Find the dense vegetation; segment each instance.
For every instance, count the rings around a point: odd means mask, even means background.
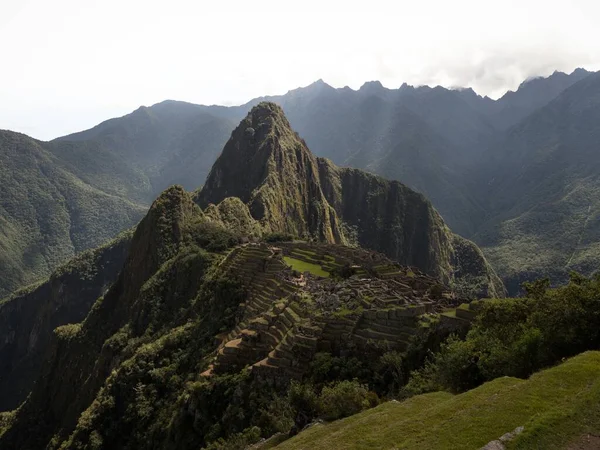
[[[132,234],[131,230],[121,234],[114,240],[94,250],[88,250],[56,269],[47,280],[18,291],[0,303],[0,411],[13,409],[23,402],[31,390],[41,368],[45,354],[49,347],[54,329],[59,326],[82,321],[95,301],[115,282],[126,258]]]
[[[56,267],[83,250],[96,247],[113,238],[120,232],[134,225],[141,217],[145,208],[128,200],[125,196],[118,196],[93,184],[89,184],[64,167],[49,150],[49,146],[17,133],[0,131],[0,242],[0,299],[14,290],[44,278]]]
[[[278,446],[281,450],[346,448],[363,449],[396,449],[419,450],[425,448],[446,450],[483,448],[486,444],[495,441],[492,448],[529,449],[540,448],[552,450],[571,448],[592,449],[597,441],[596,437],[600,428],[600,352],[587,352],[568,360],[560,365],[535,374],[528,380],[507,377],[499,378],[459,395],[442,392],[419,395],[402,402],[388,402],[367,411],[330,424],[314,426]],[[521,433],[501,447],[498,438],[514,430],[524,427]]]
[[[98,299],[83,322],[57,328],[49,350],[50,355],[31,394],[17,411],[1,416],[4,429],[0,444],[7,447],[38,448],[48,445],[52,448],[149,448],[153,447],[184,448],[239,446],[261,437],[302,428],[309,421],[319,417],[329,420],[345,416],[375,405],[402,383],[401,373],[408,372],[400,355],[382,350],[371,353],[372,361],[356,356],[340,357],[325,353],[319,355],[302,383],[276,385],[253,375],[247,370],[204,378],[198,376],[206,367],[215,348],[214,336],[233,327],[246,294],[233,273],[224,273],[217,267],[226,252],[253,232],[253,226],[234,232],[201,211],[181,188],[174,187],[163,193],[137,228],[122,272],[110,290]],[[414,353],[424,354],[421,344]]]
[[[172,187],[159,197],[135,232],[123,271],[108,292],[97,300],[84,322],[58,327],[40,377],[24,404],[17,410],[0,416],[0,445],[18,448],[123,448],[240,449],[273,435],[272,444],[285,440],[316,420],[331,421],[354,415],[388,400],[440,389],[461,392],[505,375],[523,377],[579,352],[598,348],[600,341],[599,310],[600,279],[588,279],[573,273],[570,285],[552,290],[546,280],[527,285],[527,298],[484,301],[471,332],[446,339],[451,330],[444,321],[429,318],[403,353],[375,345],[360,349],[349,344],[341,351],[316,353],[300,379],[264,377],[249,368],[203,376],[218,346],[214,337],[235,327],[248,292],[235,273],[219,264],[231,250],[257,232],[253,221],[237,221],[233,231],[215,213],[205,214],[180,187]],[[581,367],[575,362],[560,371],[548,372],[553,379],[571,376],[553,395],[545,394],[550,383],[543,374],[529,382],[503,378],[455,399],[441,393],[431,397],[438,409],[416,410],[400,430],[413,430],[416,423],[431,420],[431,430],[443,423],[440,418],[452,413],[458,427],[462,416],[452,411],[473,407],[488,410],[478,418],[485,432],[466,433],[462,438],[470,444],[499,437],[510,423],[516,427],[531,419],[533,410],[541,422],[520,439],[535,439],[561,411],[573,411],[597,398],[592,394],[580,397],[581,386],[598,375],[586,361]],[[443,426],[439,433],[378,434],[377,439],[416,442],[428,440],[446,445],[458,442]],[[524,407],[505,421],[497,419],[504,409],[484,400],[495,393]],[[228,201],[224,212],[245,208],[244,203]],[[401,404],[402,410],[423,404],[419,397]]]
[[[442,390],[461,392],[475,387],[484,382],[503,376],[525,378],[542,368],[555,364],[566,358],[588,350],[600,349],[600,277],[589,279],[572,272],[569,285],[554,289],[548,289],[550,282],[546,279],[526,284],[527,296],[522,298],[489,301],[484,303],[473,327],[464,340],[457,338],[450,338],[420,371],[414,372],[406,391],[413,393]]]
[[[410,398],[401,402],[388,403],[369,411],[326,426],[315,426],[282,444],[280,448],[329,448],[338,445],[348,448],[477,448],[522,425],[525,431],[513,439],[510,448],[562,448],[586,433],[597,433],[600,427],[599,353],[585,351],[600,348],[600,277],[589,279],[573,272],[568,286],[550,289],[547,278],[526,285],[526,298],[484,301],[473,326],[466,336],[451,336],[425,360],[421,368],[410,373],[397,370],[399,384],[394,392],[397,396]],[[538,373],[542,369],[563,363],[568,357],[580,355],[554,368]],[[464,394],[453,397],[451,393]]]
[[[491,217],[474,238],[483,247],[496,269],[503,274],[513,293],[521,282],[549,275],[555,283],[567,282],[569,271],[574,270],[589,275],[599,268],[600,256],[597,251],[599,234],[598,173],[600,166],[597,150],[598,121],[600,117],[600,74],[593,74],[567,89],[551,102],[512,128],[500,142],[492,148],[489,162],[481,167],[481,176],[487,180],[487,187],[480,192]]]

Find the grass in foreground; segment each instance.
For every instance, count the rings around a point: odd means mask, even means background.
[[[497,379],[465,393],[455,396],[441,392],[417,396],[402,402],[389,402],[354,416],[325,425],[317,425],[276,447],[283,449],[330,449],[334,448],[355,449],[478,449],[519,426],[525,426],[525,431],[510,444],[509,448],[516,449],[542,448],[547,449],[561,449],[582,434],[600,432],[600,352],[585,352],[556,367],[537,373],[527,380],[505,377]]]
[[[289,257],[284,257],[284,262],[288,265],[293,269],[303,273],[307,271],[316,276],[322,277],[326,278],[330,276],[330,273],[322,269],[319,265],[310,263],[293,258]]]

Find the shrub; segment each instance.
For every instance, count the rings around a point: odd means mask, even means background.
[[[238,244],[241,240],[241,236],[238,235],[218,224],[212,222],[204,221],[197,224],[194,230],[194,239],[199,246],[209,251],[216,252],[225,250]]]
[[[296,411],[295,418],[295,424],[298,431],[302,429],[316,417],[319,409],[319,405],[318,398],[315,392],[313,385],[308,383],[302,384],[294,381],[292,382],[288,391],[288,401],[292,408]]]
[[[346,264],[340,267],[338,267],[334,268],[331,272],[331,276],[340,278],[345,279],[349,278],[354,275],[356,271],[350,264],[346,263]]]
[[[282,242],[293,241],[295,238],[292,234],[279,232],[272,232],[274,233],[269,233],[264,235],[264,241],[270,243]]]
[[[405,390],[410,394],[441,388],[456,392],[468,390],[484,382],[500,376],[526,377],[543,368],[555,364],[563,359],[585,351],[600,348],[600,279],[588,279],[572,272],[570,283],[566,286],[549,290],[549,282],[545,279],[524,285],[529,297],[485,302],[472,328],[464,341],[453,336],[429,360],[424,367],[411,374],[412,379]]]
[[[250,445],[257,443],[261,438],[261,429],[255,426],[246,429],[241,433],[237,433],[231,436],[226,440],[221,438],[213,442],[204,449],[206,450],[244,450]]]
[[[340,382],[323,388],[318,400],[319,416],[326,420],[334,420],[352,415],[369,408],[378,405],[378,399],[377,395],[369,391],[366,386],[360,384],[356,381],[342,381]]]

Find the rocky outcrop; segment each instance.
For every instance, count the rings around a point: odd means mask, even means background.
[[[304,143],[291,128],[280,107],[271,103],[262,103],[255,107],[233,132],[221,155],[214,165],[203,188],[196,200],[205,209],[210,203],[217,204],[227,197],[237,197],[248,206],[251,214],[267,231],[291,233],[301,237],[315,236],[327,242],[345,243],[346,239],[341,230],[341,222],[326,200],[320,185],[317,162]]]
[[[260,237],[262,234],[262,229],[259,223],[252,217],[248,208],[238,197],[227,197],[217,205],[211,204],[204,211],[206,217],[211,220],[222,225],[230,231],[251,237]]]
[[[218,204],[228,197],[238,197],[265,231],[283,232],[331,243],[354,244],[379,251],[404,265],[414,266],[446,283],[460,285],[462,290],[472,296],[504,296],[504,287],[476,245],[452,233],[427,198],[396,181],[390,181],[357,169],[339,168],[328,160],[315,157],[296,133],[292,131],[280,107],[271,103],[262,103],[254,107],[233,133],[195,200],[204,208],[212,208],[209,204]]]

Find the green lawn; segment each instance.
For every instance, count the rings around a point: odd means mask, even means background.
[[[282,449],[332,449],[336,448],[353,449],[479,449],[487,443],[520,426],[525,426],[525,431],[509,445],[509,449],[561,449],[583,433],[598,433],[600,429],[600,352],[586,352],[556,367],[537,373],[527,380],[505,377],[497,379],[468,392],[454,396],[442,392],[417,396],[403,402],[389,402],[354,416],[325,425],[317,425],[278,446]]]
[[[323,277],[329,277],[330,273],[322,269],[319,265],[310,263],[293,258],[289,257],[284,257],[284,262],[288,265],[293,269],[303,273],[307,271],[316,276]]]

